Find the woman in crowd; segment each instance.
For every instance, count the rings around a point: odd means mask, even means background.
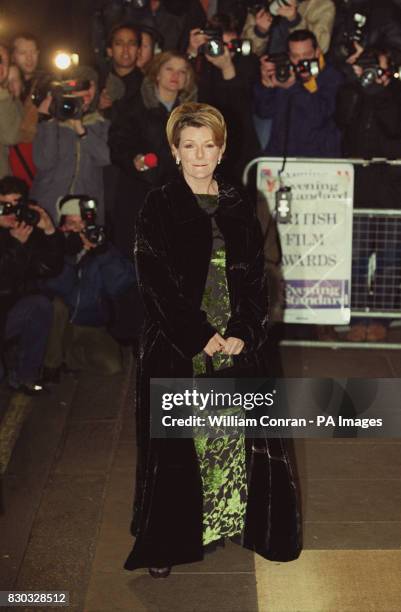
[[[132,257],[135,221],[138,213],[149,190],[162,185],[176,174],[176,169],[165,134],[165,129],[171,110],[182,102],[196,99],[196,91],[192,69],[186,58],[175,52],[169,51],[157,55],[148,66],[139,97],[123,109],[118,120],[111,127],[109,139],[112,162],[121,168],[120,186],[116,200],[113,222],[114,228],[114,242],[124,254]],[[148,154],[153,154],[148,162],[148,157],[143,157]]]
[[[167,138],[177,165],[182,169],[175,179],[149,194],[139,216],[135,251],[141,291],[146,311],[138,368],[137,401],[138,462],[132,534],[136,536],[135,545],[125,564],[126,570],[148,567],[152,577],[167,577],[172,565],[200,561],[205,551],[223,543],[225,538],[231,538],[268,559],[286,561],[297,558],[300,551],[299,518],[294,480],[288,457],[281,440],[235,438],[226,436],[215,439],[198,436],[192,439],[155,439],[150,437],[149,381],[151,377],[187,378],[204,371],[205,357],[214,358],[217,367],[227,365],[233,356],[235,363],[257,375],[264,374],[263,347],[266,340],[267,310],[267,291],[264,273],[263,237],[254,209],[235,188],[221,180],[215,172],[226,147],[226,126],[220,111],[206,104],[186,103],[173,110],[167,125]]]

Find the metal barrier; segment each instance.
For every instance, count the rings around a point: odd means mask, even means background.
[[[401,320],[401,210],[369,208],[357,208],[353,210],[352,247],[351,304],[351,318],[357,318],[392,320]],[[343,341],[327,341],[287,339],[280,343],[285,346],[348,348],[370,348],[401,349],[401,343],[365,341],[361,342]],[[376,161],[368,162],[364,160],[339,160],[291,159],[287,162],[307,162],[317,164],[331,162],[335,164],[346,162],[365,167]],[[262,157],[252,161],[244,171],[244,183],[248,183],[248,178],[251,167],[256,164],[282,160]],[[390,161],[388,165],[401,165],[399,161]],[[386,160],[378,160],[382,165]]]

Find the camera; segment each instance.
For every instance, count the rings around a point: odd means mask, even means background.
[[[224,43],[222,39],[222,31],[218,29],[205,29],[200,32],[210,39],[199,47],[198,52],[209,55],[212,57],[216,57],[220,56],[224,54]]]
[[[87,80],[78,80],[74,79],[59,81],[49,74],[45,74],[39,78],[31,96],[33,104],[38,107],[48,95],[52,95],[52,101],[49,108],[50,115],[58,120],[63,121],[70,119],[80,119],[83,114],[83,100],[81,96],[76,96],[75,92],[86,90],[90,88],[90,82]]]
[[[377,81],[376,80],[386,75],[390,78],[400,79],[400,66],[398,66],[394,63],[393,58],[387,57],[388,63],[388,68],[382,68],[380,65],[379,56],[377,52],[369,50],[363,53],[357,60],[356,65],[362,68],[362,73],[359,77],[359,81],[362,87],[366,88]]]
[[[291,6],[291,2],[288,1],[290,0],[274,0],[269,4],[268,9],[269,11],[272,16],[277,16],[278,12],[281,8],[285,8]]]
[[[288,56],[286,53],[281,53],[277,54],[270,54],[268,57],[268,61],[274,63],[275,67],[275,76],[277,80],[281,83],[287,82],[290,77],[292,66]]]
[[[40,220],[40,214],[35,210],[29,207],[29,201],[21,199],[15,204],[7,202],[0,202],[0,216],[15,215],[18,222],[22,222],[33,227],[37,226]]]
[[[246,56],[250,55],[252,51],[252,41],[249,39],[233,39],[226,44],[230,52],[241,55]]]
[[[260,10],[264,10],[270,13],[273,17],[278,15],[278,12],[280,8],[291,6],[291,2],[288,0],[273,0],[270,2],[260,2],[256,1],[248,0],[248,10],[251,14],[256,15]]]
[[[367,16],[358,12],[353,12],[350,16],[346,25],[345,28],[341,43],[339,44],[337,52],[341,59],[345,60],[356,51],[354,43],[355,41],[363,47],[366,46],[366,42]]]
[[[106,235],[104,226],[96,225],[96,219],[97,203],[95,199],[80,197],[80,208],[82,220],[86,223],[86,227],[83,233],[88,240],[88,241],[97,246],[102,246],[106,241]]]
[[[222,31],[219,29],[206,29],[201,31],[201,33],[208,37],[208,41],[199,47],[198,52],[214,57],[223,56],[225,47],[229,48],[229,51],[239,55],[248,56],[252,51],[252,42],[248,39],[233,39],[229,42],[225,43],[222,38]]]
[[[319,60],[317,59],[306,59],[298,61],[298,63],[293,65],[294,70],[295,74],[298,78],[307,77],[315,78],[319,75],[320,71]]]

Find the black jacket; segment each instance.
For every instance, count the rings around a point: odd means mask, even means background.
[[[147,313],[141,346],[137,383],[137,429],[138,457],[134,514],[132,530],[137,539],[124,567],[130,570],[141,567],[158,567],[198,561],[203,558],[202,535],[202,485],[193,439],[150,439],[149,429],[150,409],[149,381],[151,377],[192,377],[192,358],[201,351],[215,332],[201,308],[201,304],[212,248],[212,232],[210,218],[200,207],[185,180],[180,178],[150,193],[140,214],[137,233],[136,258],[140,287]],[[262,234],[253,207],[243,199],[237,190],[219,180],[219,206],[216,219],[225,240],[227,264],[226,274],[232,312],[225,333],[245,340],[245,351],[235,359],[253,367],[256,376],[264,372],[261,348],[266,339],[267,307],[267,289],[263,271],[264,263]],[[300,551],[299,515],[294,480],[286,451],[281,440],[248,439],[246,443],[248,482],[248,497],[243,546],[269,559],[284,561],[296,558]]]
[[[154,187],[158,187],[177,175],[177,168],[170,150],[165,131],[169,113],[167,109],[157,98],[154,84],[145,78],[141,87],[141,94],[131,103],[127,104],[121,112],[119,118],[112,124],[109,134],[109,141],[112,163],[120,169],[120,175],[117,198],[114,213],[114,235],[115,243],[125,255],[132,256],[132,247],[134,240],[135,223],[137,215],[149,190]],[[140,154],[155,153],[159,161],[157,167],[141,172],[135,169],[133,162],[134,157]],[[177,98],[176,104],[195,98],[197,93],[193,91],[190,96],[181,96]]]
[[[334,64],[343,67],[346,73],[352,76],[349,65],[345,64],[341,49],[346,41],[344,34],[352,30],[353,16],[356,12],[365,16],[367,20],[363,30],[362,46],[365,48],[382,46],[386,48],[395,49],[401,52],[401,11],[397,3],[390,0],[352,0],[347,2],[339,0],[336,3],[336,17],[329,52],[330,59]]]
[[[374,94],[370,94],[358,82],[345,84],[339,89],[337,97],[336,122],[343,131],[343,156],[348,157],[369,159],[375,157],[395,159],[401,157],[401,83],[394,79],[386,87],[382,87]]]
[[[213,105],[221,111],[227,124],[227,146],[221,171],[229,181],[239,184],[241,180],[241,175],[246,163],[259,154],[260,147],[257,138],[252,116],[252,99],[253,85],[259,78],[259,59],[255,56],[235,56],[233,62],[235,67],[236,75],[233,79],[225,80],[220,70],[214,66],[203,56],[199,55],[193,62],[197,75],[199,101]]]
[[[9,230],[5,228],[0,228],[0,337],[2,336],[4,323],[7,313],[17,300],[25,296],[38,292],[37,284],[39,279],[54,276],[60,273],[63,267],[64,247],[64,238],[57,230],[54,234],[48,236],[40,229],[34,228],[26,243],[22,244],[10,234]]]

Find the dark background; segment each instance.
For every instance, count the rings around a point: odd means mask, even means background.
[[[54,50],[65,47],[74,52],[79,52],[82,62],[88,62],[91,58],[91,35],[90,18],[97,4],[97,0],[0,0],[0,42],[8,43],[17,32],[28,31],[38,36],[41,44],[42,56],[41,64],[46,65],[49,54]]]

